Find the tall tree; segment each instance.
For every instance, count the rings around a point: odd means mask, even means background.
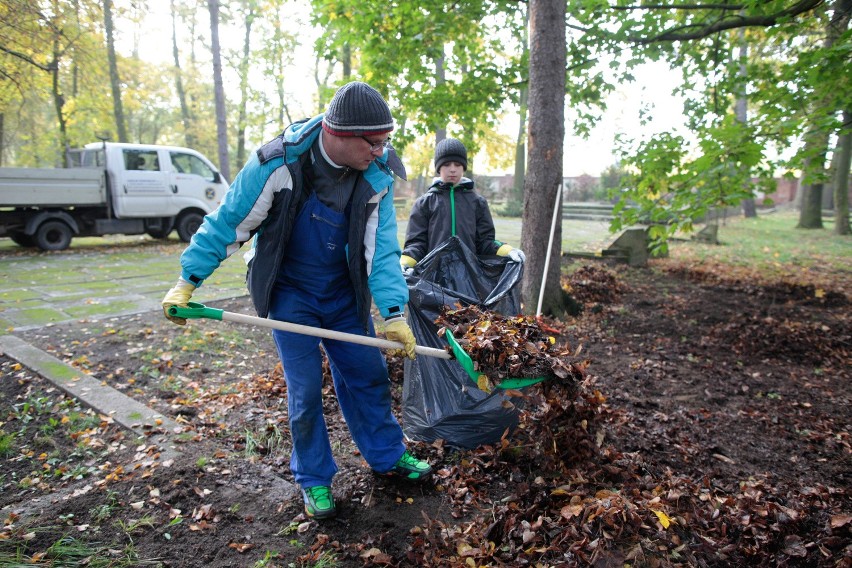
[[[174,67],[175,86],[179,101],[181,118],[184,129],[184,138],[186,146],[192,148],[197,144],[193,132],[193,116],[188,104],[183,82],[183,75],[180,62],[180,57],[177,38],[177,8],[175,4],[175,0],[170,0],[170,11],[172,27],[172,52]]]
[[[122,104],[121,91],[121,81],[119,75],[115,47],[113,18],[112,7],[112,0],[103,0],[104,27],[105,31],[111,90],[113,101],[113,108],[117,135],[119,143],[128,141],[124,112]]]
[[[214,90],[217,142],[219,169],[225,179],[230,180],[229,155],[227,137],[227,125],[224,90],[222,74],[221,51],[219,36],[219,0],[208,0],[208,8],[210,16],[211,42],[211,50],[213,62]]]
[[[807,156],[818,162],[816,138],[837,130],[838,119],[804,111],[808,102],[827,101],[835,108],[850,90],[844,85],[849,74],[848,37],[843,37],[837,46],[817,45],[811,38],[821,31],[825,37],[823,0],[767,0],[759,2],[698,4],[685,0],[661,4],[648,3],[603,5],[593,0],[571,0],[569,10],[578,40],[571,43],[571,73],[577,78],[568,82],[572,103],[599,107],[600,93],[612,88],[612,79],[591,80],[597,59],[615,58],[608,73],[618,80],[630,80],[636,64],[661,58],[684,73],[686,86],[695,86],[685,108],[696,143],[668,134],[625,147],[623,163],[642,175],[629,177],[623,195],[641,204],[644,217],[679,221],[654,234],[664,240],[675,229],[691,230],[691,223],[709,208],[740,204],[758,189],[771,187],[774,170],[781,164],[768,158],[772,149],[794,147],[806,131],[812,141],[807,150],[786,163],[786,167],[800,167]],[[750,50],[747,78],[753,85],[749,92],[749,124],[731,122],[731,105],[741,81],[726,54],[732,51],[736,30],[747,29],[746,38],[767,44],[763,50]],[[744,172],[747,165],[760,181],[749,190],[731,175],[736,171]],[[634,213],[624,206],[614,229],[636,220]],[[680,146],[695,148],[704,155],[680,150]]]
[[[852,162],[852,112],[847,110],[843,112],[843,130],[840,135],[838,146],[838,165],[835,171],[834,184],[835,222],[834,232],[838,235],[847,235],[852,234],[852,228],[850,228],[849,198],[850,188],[850,162]]]
[[[835,117],[848,106],[832,92],[824,88],[817,89],[809,101],[809,112],[813,117],[809,123],[805,138],[805,143],[801,208],[798,227],[810,229],[823,227],[822,216],[823,188],[828,179],[825,163],[832,127],[826,127],[826,123],[835,122]],[[833,4],[832,14],[826,25],[823,53],[830,54],[848,27],[852,3],[848,0],[836,0]],[[830,56],[813,62],[817,67],[813,70],[818,76],[827,78],[837,71]],[[844,50],[848,58],[848,47]]]
[[[737,39],[739,50],[738,59],[736,63],[737,67],[736,78],[737,76],[736,88],[735,115],[738,122],[745,126],[748,122],[747,76],[747,61],[748,45],[745,39],[745,30],[741,28],[737,32]],[[744,217],[749,218],[757,217],[756,207],[754,197],[748,195],[742,202]],[[750,172],[745,171],[743,177],[750,177]],[[747,185],[751,185],[751,180],[748,178]]]
[[[246,144],[247,114],[249,75],[251,52],[251,40],[252,26],[257,15],[257,8],[253,0],[242,0],[241,5],[243,10],[242,17],[245,26],[244,30],[242,55],[239,60],[239,83],[240,99],[238,105],[237,138],[236,163],[240,165],[245,162]]]
[[[530,32],[529,89],[528,169],[524,184],[524,209],[522,231],[522,248],[526,253],[525,270],[522,285],[522,294],[525,312],[534,313],[543,283],[542,312],[561,316],[566,307],[560,283],[561,269],[561,214],[557,219],[549,262],[543,244],[549,242],[552,216],[547,214],[554,210],[557,193],[562,184],[563,147],[565,134],[564,105],[566,82],[566,4],[558,0],[531,0],[529,11]],[[544,267],[547,262],[549,270],[544,275]]]

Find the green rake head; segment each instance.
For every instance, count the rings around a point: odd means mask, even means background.
[[[486,392],[490,392],[489,382],[486,375],[476,370],[473,360],[464,350],[455,338],[449,329],[445,329],[445,337],[450,346],[456,360],[467,373],[471,380],[482,390]],[[496,385],[497,389],[505,390],[510,389],[518,389],[526,387],[548,380],[548,377],[536,377],[532,378],[506,378]]]

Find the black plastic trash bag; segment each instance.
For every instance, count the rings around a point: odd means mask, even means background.
[[[508,397],[500,390],[487,393],[479,389],[467,373],[456,361],[419,356],[413,361],[405,360],[402,411],[403,430],[410,439],[430,442],[441,438],[451,446],[467,449],[499,441],[506,429],[513,430],[518,425],[519,400]],[[504,257],[478,257],[456,237],[452,237],[428,255],[406,274],[410,295],[408,307],[409,324],[419,345],[445,349],[447,342],[437,335],[438,327],[434,322],[443,306],[455,307],[473,305],[505,315],[521,314],[520,290],[523,271],[523,261],[517,262]]]

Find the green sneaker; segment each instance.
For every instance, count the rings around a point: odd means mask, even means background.
[[[429,463],[418,459],[406,450],[390,471],[379,474],[390,477],[401,477],[405,479],[416,481],[420,481],[424,479],[432,473],[432,468]]]
[[[306,514],[311,518],[322,519],[336,516],[336,507],[330,486],[314,486],[302,490]]]

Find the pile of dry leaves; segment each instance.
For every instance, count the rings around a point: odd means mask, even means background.
[[[509,378],[559,378],[570,383],[582,380],[589,361],[578,359],[582,349],[582,345],[572,353],[567,343],[557,344],[556,338],[547,331],[531,316],[505,316],[473,306],[455,309],[445,307],[434,322],[440,327],[439,334],[449,330],[473,362],[476,370],[484,374],[497,383]]]
[[[619,301],[624,290],[622,285],[613,272],[603,267],[592,265],[584,265],[562,279],[562,287],[577,301],[585,305],[606,304],[614,304]]]

